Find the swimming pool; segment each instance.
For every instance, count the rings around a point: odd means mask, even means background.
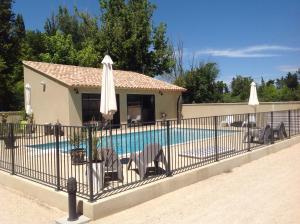
[[[158,129],[156,130],[138,132],[122,133],[123,134],[112,135],[112,144],[114,149],[120,154],[135,152],[142,150],[146,147],[145,146],[151,143],[158,143],[163,146],[167,145],[167,129]],[[207,129],[178,128],[171,128],[170,131],[170,145],[178,144],[192,141],[197,140],[201,140],[215,137],[215,130]],[[51,143],[31,145],[29,147],[34,149],[43,150],[50,150],[56,148],[56,142],[51,142]],[[111,145],[111,140],[109,136],[106,136],[99,138],[98,145],[101,148],[107,147]],[[60,151],[64,152],[68,152],[74,148],[69,142],[65,141],[59,143]],[[231,134],[236,131],[230,130],[218,130],[216,135],[221,136]],[[87,148],[87,142],[82,142],[80,147]]]

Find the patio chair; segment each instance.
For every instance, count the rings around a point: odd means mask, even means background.
[[[140,114],[136,116],[136,118],[131,120],[131,121],[133,124],[137,124],[141,122],[141,115]]]
[[[35,126],[32,124],[26,124],[25,127],[25,133],[29,135],[30,135],[34,133],[35,133]]]
[[[159,161],[160,158],[165,167],[167,167],[167,161],[163,151],[161,145],[157,143],[152,143],[154,144],[148,144],[144,149],[144,150],[138,153],[132,153],[129,158],[129,162],[127,167],[128,169],[132,166],[132,161],[134,161],[139,173],[141,179],[144,179],[147,169],[152,162],[154,162],[156,170],[158,169],[158,165]]]
[[[117,153],[111,148],[102,148],[97,151],[100,153],[100,157],[104,164],[105,169],[104,170],[104,171],[109,172],[113,172],[117,173],[118,177],[118,180],[123,181],[123,168],[120,160]]]
[[[271,143],[273,132],[273,131],[269,124],[268,124],[263,128],[253,128],[249,129],[249,132],[247,131],[244,136],[244,142],[256,143],[261,144],[267,144]]]
[[[44,134],[47,135],[52,135],[53,131],[53,129],[51,123],[48,123],[44,125]]]
[[[234,116],[232,115],[228,115],[230,116],[226,116],[225,120],[221,121],[220,124],[221,128],[223,126],[228,126],[229,128],[234,121]]]
[[[53,126],[50,122],[49,124],[45,124],[44,127],[44,134],[47,135],[56,135],[56,129],[54,124]],[[59,128],[58,135],[60,136],[64,136],[64,132],[63,128],[59,123],[58,126],[59,124]]]
[[[251,114],[249,117],[249,122],[248,120],[243,122],[242,127],[249,127],[247,126],[252,127],[256,127],[256,118],[254,114]]]
[[[287,135],[284,124],[285,123],[281,122],[273,129],[273,133],[274,139],[279,139],[281,140],[287,137]]]
[[[64,136],[64,131],[62,126],[60,125],[62,124],[58,124],[59,128],[58,126],[58,135],[60,136]],[[53,126],[52,134],[55,135],[56,135],[56,126]]]
[[[178,155],[184,157],[196,159],[210,160],[215,157],[216,157],[216,150],[215,146],[206,146],[208,147],[204,147],[198,148],[188,149],[184,151],[179,153]],[[219,158],[220,157],[227,157],[225,156],[231,155],[237,152],[235,148],[218,146],[217,150]]]

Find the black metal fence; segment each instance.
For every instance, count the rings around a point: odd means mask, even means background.
[[[44,184],[59,190],[66,191],[67,179],[74,176],[78,181],[78,195],[91,201],[135,187],[191,169],[221,160],[256,149],[260,146],[289,138],[300,133],[300,110],[290,110],[247,114],[241,114],[174,120],[157,121],[151,124],[136,122],[122,125],[117,128],[104,124],[85,126],[75,126],[23,124],[0,124],[0,169],[7,172]]]

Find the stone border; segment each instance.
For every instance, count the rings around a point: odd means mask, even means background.
[[[234,168],[279,151],[290,146],[300,142],[300,135],[277,143],[275,144],[256,149],[253,151],[222,160],[208,165],[177,174],[171,177],[166,178],[132,189],[99,200],[93,203],[88,202],[87,200],[81,199],[78,200],[78,204],[82,209],[83,214],[93,220],[101,218],[124,210],[155,198],[165,194],[187,186],[216,175],[229,171]],[[14,189],[39,200],[51,206],[56,207],[66,212],[68,211],[67,204],[67,194],[63,192],[54,190],[54,189],[20,177],[1,171],[0,174],[0,184]]]

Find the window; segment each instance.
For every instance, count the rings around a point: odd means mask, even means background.
[[[82,121],[83,123],[87,123],[93,121],[102,121],[102,116],[100,112],[100,94],[91,94],[83,93],[82,96]],[[117,93],[116,97],[117,103],[117,107],[118,109],[114,116],[112,123],[115,125],[119,125],[120,123],[119,101],[119,96]]]
[[[144,95],[132,94],[128,94],[127,97],[127,107],[128,123],[139,121],[148,123],[151,122],[155,122],[155,96],[153,95]]]

